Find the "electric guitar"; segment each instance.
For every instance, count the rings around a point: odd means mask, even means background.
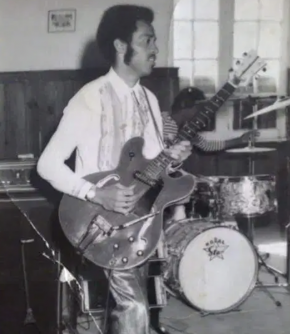
[[[142,137],[136,137],[129,140],[123,147],[118,165],[115,170],[90,174],[84,178],[101,188],[119,182],[126,186],[135,184],[135,191],[142,194],[133,211],[127,215],[106,210],[102,206],[78,199],[68,195],[64,195],[60,203],[59,212],[60,223],[65,234],[71,244],[76,248],[78,252],[98,266],[109,269],[120,270],[130,269],[142,264],[152,256],[158,245],[163,230],[163,212],[165,208],[188,197],[194,189],[195,183],[193,175],[186,175],[179,178],[171,178],[166,172],[174,160],[163,151],[154,159],[148,160],[143,157],[142,152],[144,141]],[[208,120],[225,102],[232,94],[238,85],[247,85],[259,71],[265,67],[265,62],[257,56],[256,52],[252,51],[244,54],[243,59],[237,62],[235,68],[231,72],[231,78],[218,92],[215,96],[206,102],[203,109],[194,113],[192,120],[187,122],[179,131],[176,141],[185,140],[190,140],[206,125]]]

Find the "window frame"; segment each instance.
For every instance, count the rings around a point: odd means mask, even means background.
[[[233,63],[234,40],[233,36],[234,28],[234,15],[235,7],[233,0],[219,0],[219,36],[218,71],[217,88],[221,87],[228,79],[228,72]],[[280,63],[280,73],[278,87],[279,95],[287,95],[288,69],[290,61],[290,51],[287,50],[290,43],[290,1],[284,0],[283,7],[284,5],[282,24],[282,37]],[[204,137],[208,139],[227,139],[239,136],[245,132],[245,129],[237,130],[233,129],[233,108],[230,106],[231,102],[222,107],[219,111],[216,118],[216,126],[214,130],[203,132]],[[286,109],[277,111],[276,128],[266,129],[259,129],[260,133],[259,142],[277,142],[286,140]],[[174,15],[174,8],[179,0],[174,0],[174,5],[170,33],[171,46],[168,62],[174,66],[174,50],[173,39]],[[244,98],[249,95],[246,95],[237,92],[230,98]],[[278,93],[274,92],[272,93],[259,93],[254,95],[261,97],[271,95],[275,95]],[[211,98],[211,95],[206,96]]]

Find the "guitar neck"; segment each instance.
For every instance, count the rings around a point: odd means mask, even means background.
[[[208,124],[210,120],[214,117],[215,114],[228,99],[232,95],[236,88],[231,83],[227,82],[212,98],[208,100],[199,108],[195,108],[194,114],[190,121],[186,122],[184,126],[180,130],[177,136],[176,141],[187,140],[192,141],[196,134],[198,132],[205,128]]]

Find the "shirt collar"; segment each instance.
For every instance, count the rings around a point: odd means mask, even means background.
[[[118,96],[121,100],[125,97],[123,96],[129,95],[133,92],[137,93],[139,91],[140,87],[140,81],[137,82],[132,88],[128,86],[122,78],[117,74],[113,68],[111,68],[108,73],[107,75],[109,80],[116,92]]]

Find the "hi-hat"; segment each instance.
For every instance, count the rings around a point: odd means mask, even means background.
[[[290,98],[288,97],[282,100],[278,100],[271,105],[261,109],[244,118],[245,119],[247,119],[259,116],[260,115],[267,113],[271,111],[277,110],[283,108],[284,108],[290,105]]]
[[[226,150],[226,152],[231,153],[247,153],[245,154],[258,153],[267,152],[276,150],[275,148],[259,147],[249,147],[249,146],[244,148],[230,149]]]

